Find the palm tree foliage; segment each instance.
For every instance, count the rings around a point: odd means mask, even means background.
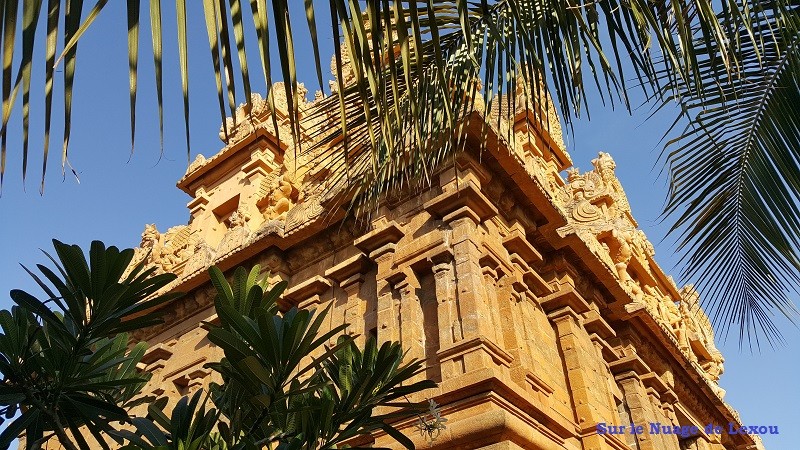
[[[753,111],[746,103],[755,77],[768,73],[774,54],[792,53],[792,27],[775,34],[784,23],[792,23],[798,12],[787,1],[713,0],[490,0],[416,1],[374,0],[304,0],[304,16],[291,15],[289,0],[250,0],[249,7],[240,0],[206,0],[190,4],[202,9],[215,77],[220,114],[235,117],[236,100],[250,102],[250,68],[254,66],[248,52],[246,35],[254,34],[262,74],[267,86],[272,86],[273,56],[287,97],[295,151],[310,151],[301,142],[295,45],[298,26],[309,30],[318,82],[323,87],[319,42],[330,37],[335,44],[336,93],[324,99],[316,113],[338,118],[339,127],[320,126],[314,117],[306,117],[319,145],[334,151],[318,152],[342,184],[349,187],[357,209],[367,210],[384,192],[426,181],[433,168],[465,144],[457,139],[476,109],[476,97],[483,97],[479,111],[488,112],[501,101],[497,121],[510,118],[520,97],[536,116],[547,114],[553,101],[565,125],[588,110],[587,92],[598,91],[603,102],[630,108],[627,91],[633,87],[656,99],[673,98],[683,103],[688,114],[703,110],[706,104],[721,117],[723,111]],[[761,114],[737,114],[738,124],[757,116],[759,124],[783,124],[769,135],[771,149],[784,144],[784,152],[761,151],[762,160],[711,151],[713,133],[697,133],[720,120],[690,128],[679,138],[672,162],[672,196],[667,210],[678,213],[677,227],[686,226],[687,273],[696,276],[719,311],[719,324],[739,323],[746,330],[760,329],[773,336],[776,330],[770,321],[776,308],[786,313],[790,305],[781,293],[796,283],[798,229],[790,211],[796,210],[796,196],[782,195],[782,201],[771,200],[770,188],[787,195],[793,182],[789,161],[780,160],[794,151],[784,132],[789,130],[788,96],[782,107],[760,108]],[[62,170],[68,163],[71,100],[79,40],[108,2],[98,0],[84,17],[84,0],[29,0],[6,0],[2,11],[3,67],[2,75],[3,125],[0,136],[0,184],[4,171],[7,125],[18,91],[22,91],[23,137],[23,179],[27,170],[29,99],[33,50],[40,16],[47,16],[45,38],[45,99],[44,174],[50,141],[54,64],[63,64],[65,126],[61,148]],[[693,191],[693,187],[709,169],[681,170],[681,161],[743,160],[753,201],[703,199],[694,193],[723,194],[721,189]],[[142,1],[127,0],[130,82],[131,144],[134,138]],[[187,151],[189,144],[189,99],[185,0],[176,0],[178,63],[181,75]],[[150,0],[146,17],[150,25],[160,117],[162,109],[162,0]],[[748,223],[749,233],[759,237],[745,246],[735,244],[735,232],[704,227],[731,223],[724,215],[732,214]],[[730,284],[730,265],[715,265],[721,270],[703,269],[709,256],[727,256],[718,249],[737,249],[738,256],[722,262],[741,261],[740,282]],[[750,176],[765,172],[779,166],[783,178]],[[21,60],[15,73],[13,58],[21,40]],[[788,63],[775,66],[781,74],[794,73]],[[21,39],[17,39],[16,18],[22,14]],[[753,144],[763,133],[749,133]],[[59,38],[63,44],[59,57],[56,49]],[[274,109],[274,94],[267,101]],[[777,86],[773,81],[755,84]]]
[[[672,183],[665,212],[676,217],[672,230],[681,230],[681,246],[689,249],[685,273],[687,277],[699,280],[708,292],[715,322],[723,327],[733,323],[738,329],[740,343],[763,334],[771,344],[781,337],[772,320],[775,311],[792,320],[796,317],[796,305],[787,297],[787,291],[797,287],[800,277],[800,256],[798,249],[800,218],[797,202],[800,197],[800,6],[793,2],[753,2],[748,15],[750,29],[740,26],[733,38],[740,42],[735,73],[729,74],[718,66],[719,47],[697,38],[696,47],[700,54],[707,55],[698,61],[701,75],[693,84],[676,81],[672,85],[689,123],[679,137],[669,143],[665,155]],[[760,39],[750,39],[751,31]]]
[[[145,397],[140,393],[150,376],[136,368],[147,348],[143,342],[132,344],[126,332],[158,323],[158,308],[180,294],[160,294],[176,276],[156,273],[140,264],[128,270],[134,252],[93,242],[88,263],[80,248],[54,241],[58,259],[55,271],[45,266],[37,266],[48,283],[29,271],[48,297],[44,302],[18,289],[10,293],[17,305],[10,311],[0,311],[0,415],[11,421],[0,435],[0,448],[5,448],[24,431],[26,448],[39,449],[53,437],[70,450],[90,448],[84,433],[88,429],[95,441],[107,449],[112,439],[130,449],[208,449],[212,450],[264,448],[304,450],[337,448],[380,429],[408,448],[415,448],[410,439],[402,435],[392,424],[415,416],[425,408],[404,398],[436,385],[433,381],[415,379],[422,370],[422,361],[402,362],[404,355],[398,343],[384,343],[379,348],[372,338],[361,351],[350,336],[340,336],[333,346],[326,346],[345,328],[345,324],[321,332],[327,309],[318,313],[293,308],[282,314],[276,305],[286,285],[285,281],[269,287],[258,266],[249,271],[238,267],[230,284],[215,266],[209,271],[217,293],[215,305],[219,323],[205,323],[210,341],[225,351],[221,362],[206,364],[221,375],[223,382],[179,400],[168,417],[164,412],[168,399]],[[127,409],[144,402],[149,402],[146,417],[130,417]]]
[[[428,380],[409,382],[424,369],[420,360],[402,364],[403,353],[398,343],[385,342],[379,349],[374,338],[367,340],[363,353],[350,336],[340,336],[334,346],[326,347],[327,343],[346,328],[346,323],[321,332],[327,309],[319,313],[293,308],[281,315],[277,301],[286,287],[286,281],[269,287],[258,265],[248,271],[241,267],[235,270],[232,285],[216,267],[211,268],[211,279],[217,290],[215,305],[219,321],[204,323],[210,341],[224,350],[224,356],[220,362],[206,364],[222,376],[223,384],[212,383],[207,400],[200,403],[201,391],[180,400],[169,418],[161,412],[166,402],[163,398],[148,408],[148,418],[134,418],[135,432],[123,431],[114,434],[132,443],[130,448],[186,449],[197,448],[243,449],[262,448],[303,450],[340,448],[347,441],[380,429],[385,431],[407,448],[414,448],[413,443],[393,426],[391,422],[414,417],[422,408],[402,398],[436,385]],[[206,402],[210,396],[216,408],[206,409]],[[385,408],[386,413],[376,414],[376,408]]]
[[[158,291],[176,277],[170,274],[154,275],[154,268],[146,269],[141,263],[128,272],[134,251],[105,246],[97,241],[92,243],[88,262],[80,248],[53,240],[58,260],[51,257],[55,269],[38,264],[40,275],[28,271],[47,296],[41,300],[21,290],[11,290],[11,297],[17,305],[10,311],[0,311],[0,374],[0,411],[5,419],[10,419],[19,411],[19,416],[10,422],[0,436],[0,448],[5,448],[24,430],[28,448],[38,448],[54,435],[69,449],[88,448],[81,426],[102,442],[100,437],[112,429],[111,422],[128,420],[125,408],[133,406],[135,398],[150,377],[135,369],[145,351],[144,343],[129,346],[129,331],[159,323],[157,315],[149,310],[177,295],[156,295]]]

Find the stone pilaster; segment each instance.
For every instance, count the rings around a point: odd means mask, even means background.
[[[361,250],[377,267],[376,283],[377,301],[377,338],[379,343],[390,341],[401,341],[399,317],[400,313],[400,304],[399,297],[392,287],[387,278],[394,271],[394,259],[397,242],[404,236],[403,230],[394,222],[390,222],[375,227],[375,229],[355,241],[355,246]]]
[[[453,261],[453,255],[448,252],[431,258],[431,262],[433,263],[432,270],[434,277],[436,289],[436,297],[438,305],[438,316],[440,327],[440,344],[443,348],[463,339],[461,320],[458,314],[458,307],[456,303],[456,282]]]
[[[632,423],[645,426],[645,433],[636,436],[638,445],[640,450],[680,450],[676,435],[671,434],[657,433],[650,433],[651,424],[655,426],[668,426],[679,425],[674,419],[669,417],[662,405],[665,402],[669,403],[675,400],[674,395],[651,369],[634,352],[611,363],[610,368],[618,385],[622,392],[625,403],[630,413]]]
[[[365,343],[368,330],[365,326],[366,300],[361,298],[361,289],[365,280],[365,273],[368,269],[368,258],[361,253],[353,257],[349,258],[326,271],[325,276],[335,282],[345,292],[346,298],[344,309],[344,321],[348,326],[345,332],[352,336],[356,336],[356,341],[360,347]]]
[[[597,434],[597,423],[619,424],[619,417],[606,379],[611,376],[606,369],[605,364],[592,341],[589,331],[585,328],[582,314],[591,311],[590,305],[575,291],[567,288],[541,299],[541,304],[556,331],[557,341],[564,359],[568,384],[575,414],[575,419],[580,431],[584,449],[616,449],[622,437],[608,434],[601,435]]]
[[[390,279],[394,289],[399,293],[400,301],[400,341],[406,354],[407,359],[425,360],[425,348],[423,315],[420,300],[417,294],[419,288],[419,284],[414,273],[411,270],[402,272]]]
[[[515,363],[516,368],[515,381],[535,391],[543,391],[547,397],[553,389],[545,383],[534,373],[537,365],[533,358],[534,352],[531,346],[534,331],[529,328],[535,323],[530,310],[534,305],[529,297],[529,292],[522,283],[514,282],[509,278],[507,280],[510,298],[501,304],[502,315],[511,325],[506,333],[512,333],[516,344],[516,357],[519,361]]]
[[[458,183],[452,183],[449,190],[425,203],[424,207],[434,217],[439,218],[452,230],[449,246],[453,254],[456,285],[456,300],[461,321],[461,329],[463,340],[448,347],[443,345],[440,351],[441,361],[453,360],[457,372],[487,371],[485,375],[506,378],[513,358],[497,341],[497,325],[493,318],[480,261],[482,253],[480,245],[480,224],[497,214],[497,209],[481,191],[480,187],[481,177],[466,169],[465,174]]]
[[[433,275],[435,283],[439,332],[439,348],[450,348],[464,339],[456,296],[456,284],[453,255],[448,252],[431,258]],[[464,371],[463,364],[454,360],[454,358],[441,358],[441,351],[438,355],[442,380],[452,380]]]

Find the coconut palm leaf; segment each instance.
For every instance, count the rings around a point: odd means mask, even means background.
[[[688,80],[700,75],[692,29],[697,26],[707,41],[723,47],[723,61],[733,67],[728,37],[737,26],[748,26],[741,2],[725,2],[720,18],[715,15],[711,0],[684,0],[665,2],[604,0],[600,1],[513,0],[469,2],[462,0],[434,2],[328,0],[332,18],[330,26],[316,20],[318,4],[310,0],[303,3],[304,20],[293,19],[295,24],[303,23],[311,36],[317,78],[322,89],[322,67],[318,43],[330,37],[344,44],[356,69],[361,104],[375,104],[378,111],[393,109],[392,96],[395,100],[404,94],[398,90],[402,81],[412,95],[418,88],[410,81],[426,77],[426,68],[435,67],[440,91],[452,99],[460,88],[443,83],[442,72],[449,56],[462,49],[471,54],[472,72],[484,75],[487,99],[513,88],[517,74],[532,84],[542,75],[567,122],[585,108],[587,85],[595,84],[610,101],[615,95],[625,105],[623,62],[630,61],[643,87],[655,82],[651,48],[662,52],[674,77]],[[292,9],[286,0],[250,0],[254,22],[243,21],[241,1],[207,0],[190,5],[202,9],[206,17],[219,97],[224,105],[224,90],[232,113],[237,101],[249,102],[250,81],[244,35],[254,32],[258,35],[259,52],[266,79],[271,80],[269,54],[270,40],[276,45],[289,107],[294,140],[300,143],[296,98],[297,86]],[[83,0],[51,0],[44,2],[3,3],[3,87],[4,125],[8,120],[16,102],[11,87],[20,74],[27,81],[30,62],[37,58],[24,51],[15,74],[12,57],[18,44],[29,49],[39,24],[34,15],[47,13],[45,64],[45,159],[49,144],[52,90],[57,38],[61,35],[65,44],[58,59],[64,66],[64,138],[62,148],[62,168],[67,168],[71,121],[72,87],[77,67],[76,50],[83,35],[102,15],[107,0],[98,0],[83,18]],[[405,119],[396,108],[393,116],[379,115],[385,125],[365,135],[374,151],[373,170],[378,167],[381,142],[388,141],[391,149],[396,143],[389,129],[397,120],[411,126],[415,140],[421,141],[424,116],[420,104],[409,105],[411,115]],[[140,15],[143,2],[128,0],[127,4],[132,142],[135,134]],[[146,2],[148,13],[142,18],[152,24],[159,115],[163,110],[160,76],[162,64],[161,1]],[[175,0],[178,13],[178,48],[184,103],[184,119],[188,124],[187,49],[183,0]],[[237,99],[232,53],[235,44],[245,99]],[[23,39],[16,39],[17,15],[23,14]],[[458,116],[448,112],[447,117],[451,124]],[[58,28],[59,14],[63,16],[64,27]],[[274,37],[267,30],[272,20]],[[369,107],[362,112],[373,117]]]
[[[748,37],[751,30],[741,25],[736,37],[741,43],[737,71],[732,76],[718,67],[718,48],[698,38],[695,44],[701,53],[712,55],[697,61],[702,77],[695,79],[697,85],[676,83],[677,99],[689,119],[688,126],[667,147],[664,157],[668,165],[671,186],[666,213],[676,218],[672,230],[680,235],[680,248],[686,251],[685,276],[699,281],[715,323],[723,330],[731,326],[737,329],[740,342],[759,345],[759,336],[764,336],[770,344],[781,341],[780,333],[773,320],[778,315],[797,320],[797,310],[787,294],[800,283],[800,213],[797,204],[800,193],[800,39],[800,7],[794,2],[775,1],[771,2],[751,2],[748,18],[754,34],[762,37],[756,42]]]
[[[235,122],[235,104],[249,101],[250,79],[245,35],[256,32],[263,75],[271,87],[274,51],[282,75],[295,151],[310,151],[300,138],[301,120],[309,120],[308,132],[316,133],[318,144],[334,150],[317,154],[353,199],[353,207],[367,212],[385,192],[426,183],[435,167],[460,149],[467,117],[477,108],[501,130],[503,120],[509,121],[521,102],[540,119],[557,114],[567,127],[581,114],[588,115],[588,92],[598,91],[604,103],[629,108],[627,93],[631,77],[644,92],[658,97],[677,90],[680,98],[698,97],[709,104],[729,105],[737,93],[723,87],[738,84],[742,90],[753,75],[752,63],[769,64],[774,58],[770,42],[790,42],[785,35],[766,25],[764,11],[774,11],[774,25],[789,21],[786,0],[772,2],[692,0],[657,2],[646,0],[491,0],[471,1],[329,0],[330,24],[317,20],[320,2],[303,1],[301,21],[299,3],[285,0],[250,0],[253,23],[243,19],[240,0],[206,0],[189,4],[202,9],[205,19],[221,118],[227,136],[226,105]],[[5,1],[1,12],[3,124],[14,111],[16,80],[29,78],[26,72],[39,55],[29,55],[36,29],[35,8],[47,8],[45,44],[45,114],[42,184],[47,165],[51,127],[53,79],[57,39],[63,39],[64,105],[62,172],[69,164],[68,155],[77,46],[85,31],[100,19],[107,1],[97,0],[84,18],[83,0],[52,0],[37,2]],[[310,117],[300,119],[295,45],[298,23],[311,34],[317,80],[323,81],[319,44],[332,36],[335,45],[334,94],[323,100],[316,112],[338,117],[338,128]],[[767,246],[784,257],[794,251],[790,239],[778,239],[779,230],[792,230],[791,214],[760,213],[759,207],[776,200],[753,196],[751,230],[759,229],[759,236],[776,235],[738,255],[749,268],[747,278],[791,280],[789,259],[770,259],[771,263],[757,262],[758,249]],[[139,26],[142,3],[149,4],[142,18],[152,24],[159,116],[163,112],[161,79],[162,47],[160,1],[127,1],[132,144],[135,133]],[[178,48],[185,127],[188,131],[188,47],[183,0],[175,0],[178,13]],[[792,121],[779,111],[763,107],[760,123],[773,123],[772,147],[792,139],[781,134]],[[752,172],[787,171],[792,160],[783,161],[771,156],[782,165],[756,166],[757,158],[743,157]],[[0,134],[0,187],[5,169],[5,125]],[[692,228],[694,235],[711,239],[719,234],[701,230],[705,219]],[[698,154],[712,134],[693,135]],[[703,114],[705,129],[714,124],[711,112],[725,110],[719,107]],[[788,205],[787,188],[756,187],[773,190]],[[749,287],[769,282],[750,281],[738,284],[751,295]],[[18,15],[23,16],[22,39],[16,39]],[[13,56],[18,45],[23,47],[16,71]],[[789,62],[778,65],[781,74],[792,72]],[[769,316],[768,311],[751,309],[752,317]],[[694,253],[693,262],[709,255],[708,251]],[[508,126],[502,139],[516,139]],[[234,66],[232,46],[237,46],[238,66]],[[274,111],[274,94],[268,92],[268,103]],[[243,90],[235,90],[236,78],[241,78]],[[707,151],[702,157],[711,159],[719,157]],[[485,120],[480,125],[485,133],[489,132]],[[278,117],[271,118],[277,131]],[[31,109],[23,104],[24,116]]]

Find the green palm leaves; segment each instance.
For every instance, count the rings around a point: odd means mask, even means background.
[[[797,284],[798,238],[795,127],[794,113],[797,13],[791,2],[684,0],[657,2],[645,0],[570,0],[434,1],[354,0],[305,1],[301,4],[284,0],[250,0],[249,12],[241,0],[204,0],[189,5],[203,10],[220,114],[227,136],[226,114],[235,118],[236,103],[250,101],[252,59],[248,59],[247,34],[255,34],[264,81],[272,87],[273,67],[283,80],[294,151],[320,154],[320,161],[355,200],[352,207],[369,212],[383,193],[426,183],[435,167],[464,146],[464,127],[480,127],[485,138],[490,117],[498,131],[522,106],[540,120],[556,113],[566,125],[583,113],[588,115],[588,92],[599,92],[602,102],[629,108],[628,89],[635,86],[654,98],[679,98],[693,124],[671,149],[672,196],[666,211],[677,214],[677,227],[687,226],[685,248],[691,250],[687,269],[720,307],[719,324],[738,323],[743,335],[757,329],[775,337],[770,314],[792,309],[783,291]],[[0,131],[0,188],[5,170],[8,123],[17,99],[22,97],[23,179],[28,165],[31,78],[36,38],[44,40],[44,127],[42,187],[49,154],[55,65],[63,64],[64,130],[61,151],[62,170],[67,169],[77,44],[108,2],[97,0],[85,16],[83,0],[8,0],[0,7],[2,127]],[[162,66],[173,58],[163,54],[162,0],[126,0],[132,148],[135,136],[140,20],[150,20],[159,116],[163,116]],[[333,38],[336,82],[333,95],[316,103],[315,113],[301,118],[298,96],[296,46],[298,29],[308,29],[316,75],[322,89],[321,43]],[[186,1],[176,0],[178,57],[187,148],[189,144],[189,77]],[[300,128],[313,136],[314,145],[302,142]],[[501,137],[513,144],[512,127],[505,127]],[[268,105],[275,110],[274,92],[268,92]],[[37,33],[41,15],[47,30]],[[279,118],[270,117],[277,133]],[[710,258],[724,263],[704,264]]]
[[[538,76],[543,76],[568,122],[586,102],[585,85],[593,85],[626,104],[623,63],[629,61],[643,87],[654,83],[650,48],[657,46],[666,57],[666,65],[677,79],[692,79],[701,75],[691,29],[698,25],[706,41],[722,47],[723,62],[736,62],[728,50],[727,34],[734,25],[748,25],[745,5],[727,1],[720,19],[714,15],[711,0],[691,0],[653,3],[645,0],[585,2],[546,0],[463,1],[429,2],[329,0],[330,26],[320,20],[320,2],[303,2],[304,23],[310,33],[317,78],[322,89],[322,68],[319,43],[329,37],[344,43],[356,73],[356,94],[370,123],[380,118],[381,128],[350,129],[367,135],[353,138],[354,148],[368,140],[374,151],[372,166],[375,170],[381,147],[401,145],[391,127],[411,130],[419,148],[426,117],[424,113],[438,97],[458,102],[464,89],[462,75],[453,82],[444,75],[455,72],[446,65],[456,53],[462,52],[470,64],[462,66],[470,80],[476,76],[484,79],[487,101],[514,90],[517,75],[524,77],[539,93]],[[16,0],[2,4],[2,84],[3,117],[0,138],[4,144],[9,119],[20,88],[23,92],[23,178],[27,170],[29,98],[39,15],[46,15],[44,39],[45,98],[44,173],[50,140],[54,66],[64,64],[64,134],[61,165],[67,168],[71,119],[71,106],[79,40],[101,14],[108,0],[98,0],[84,17],[84,0],[34,0],[21,3]],[[271,87],[271,57],[277,51],[295,142],[299,137],[295,40],[288,0],[250,0],[250,13],[246,17],[240,0],[206,0],[191,5],[200,8],[205,16],[221,114],[235,116],[237,77],[242,83],[245,103],[250,101],[250,77],[245,36],[255,30],[265,82]],[[127,23],[132,145],[135,135],[141,1],[127,0]],[[159,115],[163,116],[163,39],[161,0],[145,2],[150,25]],[[185,0],[176,0],[178,57],[187,131],[189,111],[187,18]],[[459,108],[432,104],[442,108],[448,134],[461,117]],[[395,104],[407,96],[414,98],[407,118]],[[14,65],[14,54],[21,41],[22,50],[19,65]],[[17,38],[18,16],[22,16],[21,40]],[[63,47],[57,60],[57,40],[63,36]],[[6,148],[3,143],[1,161],[5,161]],[[6,167],[0,163],[0,178]],[[341,134],[348,135],[345,122]],[[234,46],[238,64],[234,65]],[[158,120],[163,134],[163,119]]]
[[[129,421],[125,408],[133,405],[134,398],[150,377],[135,368],[146,350],[144,344],[129,346],[128,331],[159,323],[157,315],[148,311],[176,295],[154,295],[176,277],[167,274],[154,275],[154,269],[145,269],[141,264],[128,271],[134,250],[119,251],[116,247],[106,247],[100,242],[92,243],[88,261],[80,248],[53,240],[57,258],[51,258],[55,268],[38,265],[40,275],[28,271],[47,296],[43,301],[23,291],[13,290],[10,295],[17,305],[10,311],[0,311],[0,372],[4,380],[0,385],[0,412],[8,419],[21,412],[0,435],[0,447],[4,448],[24,430],[28,448],[38,448],[54,435],[68,449],[89,448],[84,430],[88,431],[96,441],[107,447],[104,436],[114,429],[112,422]]]
[[[132,422],[136,431],[121,430],[111,433],[116,437],[129,442],[123,449],[130,450],[198,450],[202,449],[213,450],[224,450],[228,448],[215,429],[219,415],[216,409],[207,409],[206,404],[208,399],[206,395],[201,403],[202,389],[198,391],[190,397],[186,396],[182,397],[173,408],[170,416],[165,415],[164,410],[168,402],[168,398],[160,398],[148,406],[148,415],[144,418],[133,418]]]
[[[717,65],[721,56],[716,47],[698,39],[696,45],[700,52],[713,54],[697,62],[702,75],[695,84],[675,83],[680,103],[690,120],[682,135],[669,144],[666,157],[672,181],[667,213],[677,217],[673,230],[679,229],[682,237],[681,246],[690,250],[685,275],[699,280],[709,295],[716,324],[726,327],[730,324],[738,328],[739,339],[766,337],[770,345],[781,337],[773,321],[776,312],[794,321],[797,311],[786,293],[800,283],[800,254],[798,250],[800,223],[797,202],[800,194],[800,8],[792,2],[777,1],[765,3],[755,1],[747,16],[749,28],[741,24],[733,38],[742,43],[735,75],[731,77]],[[761,40],[750,40],[750,28]]]

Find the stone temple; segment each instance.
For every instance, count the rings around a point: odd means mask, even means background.
[[[229,141],[215,156],[197,158],[177,185],[189,195],[190,222],[161,231],[147,224],[136,257],[179,276],[170,288],[189,294],[168,306],[165,325],[137,332],[150,346],[142,364],[154,375],[146,391],[175,399],[204,386],[215,376],[203,364],[221,357],[221,351],[209,343],[199,323],[213,319],[213,290],[206,270],[212,263],[227,271],[237,266],[260,264],[274,278],[290,282],[282,305],[316,309],[333,303],[328,326],[349,322],[348,334],[401,342],[409,357],[426,361],[424,376],[438,382],[440,387],[425,394],[440,404],[448,426],[433,443],[419,435],[412,420],[397,426],[422,449],[710,450],[763,448],[759,440],[748,435],[705,433],[705,425],[740,426],[739,415],[723,400],[724,392],[717,383],[723,371],[723,357],[714,345],[714,333],[692,286],[679,287],[654,261],[654,249],[635,221],[610,155],[600,152],[587,173],[574,168],[564,146],[558,121],[537,120],[555,113],[533,115],[533,108],[517,108],[512,124],[479,106],[468,128],[465,150],[434,172],[432,185],[422,190],[395,193],[382,201],[366,221],[351,218],[328,167],[308,162],[312,155],[292,151],[286,99],[281,88],[273,89],[277,106],[274,121],[265,100],[255,95],[249,112],[242,108],[226,123]],[[650,425],[699,427],[700,435],[650,433]],[[640,435],[602,433],[599,424],[630,427],[631,423],[646,428]],[[299,115],[311,118],[321,97],[308,102],[300,91]],[[387,435],[374,434],[374,447],[398,445]]]

